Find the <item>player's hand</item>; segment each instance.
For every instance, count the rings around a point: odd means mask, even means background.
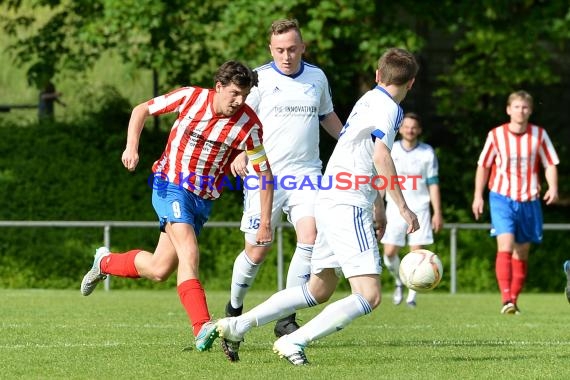
[[[139,156],[137,151],[136,150],[128,149],[128,148],[123,152],[121,162],[122,160],[123,165],[130,171],[134,171],[139,161]]]
[[[266,226],[260,225],[257,232],[256,237],[256,242],[258,246],[266,246],[271,245],[272,241],[272,229],[270,226]]]
[[[482,215],[484,206],[484,201],[482,197],[476,197],[478,198],[474,198],[472,205],[472,211],[476,221],[480,219],[478,218]]]
[[[555,203],[559,198],[558,193],[557,191],[551,188],[549,188],[546,192],[543,198],[543,199],[546,203],[548,205]]]
[[[420,229],[420,227],[419,222],[415,213],[413,213],[406,205],[400,212],[401,215],[404,219],[408,225],[407,231],[407,235],[408,234],[412,233]]]
[[[418,222],[418,218],[417,215],[412,212],[413,211],[408,208],[408,206],[403,206],[405,207],[400,210],[400,213],[408,225],[408,229],[407,229],[406,233],[410,234],[413,232],[415,232],[420,229],[420,222]]]
[[[245,152],[243,152],[238,155],[233,161],[230,165],[230,167],[232,174],[236,177],[240,176],[241,178],[245,177],[248,173],[247,165],[248,161],[247,156]]]
[[[387,221],[384,207],[374,207],[373,215],[374,223],[374,228],[377,240],[380,240],[384,235],[386,229]]]
[[[434,214],[432,217],[432,228],[435,233],[437,233],[442,229],[443,225],[443,218],[441,213],[434,213]]]

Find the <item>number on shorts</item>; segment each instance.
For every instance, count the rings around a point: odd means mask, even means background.
[[[178,201],[176,201],[172,203],[172,208],[174,215],[175,218],[180,218],[181,216],[181,210],[180,205]]]

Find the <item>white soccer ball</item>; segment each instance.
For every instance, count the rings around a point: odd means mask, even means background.
[[[405,286],[418,292],[426,292],[434,289],[440,283],[443,273],[443,266],[439,257],[434,253],[425,249],[420,249],[410,252],[404,256],[400,263],[399,274],[401,280]]]

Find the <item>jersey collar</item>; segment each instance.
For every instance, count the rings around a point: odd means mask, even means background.
[[[280,71],[274,61],[271,62],[271,67],[280,74],[294,79],[300,76],[304,71],[305,64],[304,61],[301,61],[300,64],[300,69],[295,73],[291,75],[284,74],[284,73]]]

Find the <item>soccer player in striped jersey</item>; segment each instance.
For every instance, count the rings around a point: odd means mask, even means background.
[[[334,138],[338,138],[342,125],[334,110],[327,78],[321,69],[302,60],[305,47],[297,20],[274,20],[269,31],[269,49],[273,58],[271,62],[255,69],[259,75],[259,84],[251,93],[246,102],[258,113],[264,129],[264,145],[276,179],[288,178],[298,185],[308,178],[314,186],[295,187],[286,189],[281,186],[275,189],[272,226],[278,224],[284,212],[295,228],[297,240],[296,248],[291,260],[287,276],[286,287],[295,286],[306,282],[310,274],[310,259],[316,235],[314,208],[318,179],[322,172],[322,163],[319,157],[319,124]],[[245,297],[270,249],[270,246],[259,246],[254,242],[260,215],[259,200],[259,190],[244,189],[244,211],[241,224],[245,242],[244,250],[236,257],[232,276],[230,298],[226,308],[226,316],[236,316],[241,314]],[[276,337],[289,333],[299,327],[293,314],[277,322],[274,330]],[[251,170],[242,154],[232,165],[232,173],[243,176]]]
[[[110,253],[106,247],[97,249],[92,269],[84,277],[81,286],[81,293],[86,296],[92,293],[98,283],[109,275],[131,278],[143,277],[156,281],[164,281],[177,270],[177,289],[181,303],[186,311],[192,326],[197,351],[209,350],[217,334],[209,313],[205,293],[199,279],[199,253],[197,237],[210,215],[213,201],[219,197],[223,187],[224,175],[229,172],[229,166],[234,157],[245,150],[257,174],[267,180],[260,192],[261,208],[260,225],[255,238],[258,244],[267,244],[272,240],[271,219],[271,207],[273,198],[272,173],[262,143],[262,126],[256,114],[245,102],[251,88],[257,85],[257,74],[246,66],[236,61],[228,61],[219,67],[214,79],[215,88],[183,87],[135,106],[129,122],[126,147],[122,155],[122,163],[130,171],[134,171],[139,161],[138,148],[140,135],[148,116],[176,112],[178,116],[172,127],[163,155],[153,165],[154,178],[152,196],[152,203],[157,214],[161,233],[154,253],[136,249],[123,253]]]
[[[220,336],[229,341],[241,342],[245,333],[254,327],[263,325],[298,310],[324,303],[334,294],[341,272],[351,285],[351,294],[328,305],[312,319],[295,331],[281,337],[274,343],[273,351],[294,365],[303,365],[308,363],[304,350],[309,343],[341,330],[357,318],[371,312],[381,303],[381,287],[380,283],[381,263],[377,240],[382,237],[386,224],[386,216],[382,195],[372,182],[378,174],[391,179],[396,173],[390,150],[403,117],[403,112],[399,104],[413,85],[418,69],[417,61],[412,54],[402,49],[393,48],[384,53],[378,63],[376,74],[377,86],[363,95],[356,103],[343,129],[325,170],[325,176],[331,176],[333,185],[329,190],[319,190],[315,211],[318,232],[311,260],[311,273],[309,282],[277,292],[266,301],[240,316],[220,319],[216,324]],[[408,208],[398,183],[386,189],[398,206],[400,213],[408,225],[407,233],[412,233],[420,228],[416,215]],[[345,180],[341,186],[338,175],[351,174],[350,187]],[[377,224],[375,232],[373,222],[374,218]]]
[[[517,91],[509,95],[505,112],[510,116],[510,121],[491,130],[488,134],[482,151],[479,157],[475,178],[475,187],[472,211],[477,221],[485,209],[483,196],[485,185],[488,181],[491,222],[491,236],[496,236],[497,250],[495,269],[503,304],[501,314],[520,314],[517,302],[526,280],[530,244],[542,242],[543,222],[541,209],[539,167],[544,166],[544,173],[548,187],[542,198],[548,206],[554,203],[558,200],[558,175],[556,166],[560,161],[546,130],[529,122],[533,109],[533,97],[525,91]]]
[[[407,203],[416,215],[422,228],[418,231],[406,237],[407,223],[400,217],[398,208],[389,195],[386,195],[386,212],[388,221],[385,233],[381,240],[384,252],[384,264],[395,279],[395,290],[393,296],[393,304],[398,305],[403,301],[403,284],[399,277],[399,250],[406,245],[406,239],[410,250],[421,249],[424,245],[433,244],[433,232],[437,232],[443,227],[438,171],[438,161],[434,149],[429,145],[418,140],[422,132],[422,127],[419,116],[414,113],[407,113],[404,117],[399,132],[401,139],[395,142],[392,148],[391,153],[398,175],[404,176],[402,191]],[[407,295],[406,302],[409,307],[416,307],[416,292],[410,288]],[[433,217],[430,210],[430,203],[433,210]]]

